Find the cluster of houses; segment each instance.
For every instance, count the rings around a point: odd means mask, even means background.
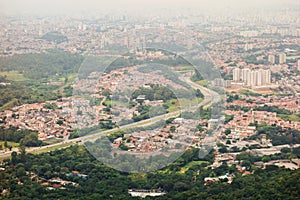
[[[255,134],[256,132],[256,128],[253,124],[260,124],[264,123],[270,126],[274,125],[287,129],[291,128],[292,129],[300,130],[300,122],[294,121],[285,121],[279,117],[277,115],[275,112],[259,111],[255,111],[251,110],[247,112],[239,111],[232,111],[226,110],[226,114],[230,115],[234,115],[234,118],[225,125],[225,128],[231,129],[231,133],[230,135],[232,139],[241,140]]]
[[[160,59],[167,60],[168,58],[168,56],[166,56],[162,53],[164,52],[158,51],[147,51],[146,49],[144,49],[140,51],[137,51],[135,54],[137,60],[154,59]]]
[[[263,105],[270,106],[275,106],[281,109],[285,109],[290,111],[294,113],[296,113],[300,111],[300,105],[299,96],[295,95],[289,96],[277,96],[273,95],[269,96],[253,96],[239,95],[239,99],[229,103],[226,103],[226,106],[239,106],[243,105],[244,107],[248,107],[252,108]]]
[[[10,110],[6,110],[0,113],[0,119],[1,121],[0,126],[7,128],[12,127],[16,127],[20,129],[26,129],[31,130],[38,131],[40,140],[44,140],[49,139],[54,137],[58,137],[62,138],[64,137],[68,137],[70,133],[73,129],[73,121],[71,117],[71,112],[70,105],[72,101],[70,98],[64,98],[54,101],[48,101],[44,103],[24,104],[20,106],[15,107]]]
[[[300,159],[296,158],[298,159],[293,159],[287,160],[289,159],[283,160],[272,160],[268,162],[255,162],[254,164],[259,167],[264,168],[267,166],[272,165],[278,166],[279,167],[283,167],[288,169],[295,170],[300,168]]]
[[[79,185],[78,183],[70,181],[68,181],[58,177],[56,177],[49,179],[50,180],[38,176],[38,175],[32,172],[30,172],[30,176],[31,180],[33,180],[38,183],[42,186],[46,188],[47,190],[64,189],[69,186],[78,187]],[[73,176],[79,177],[85,179],[89,176],[88,175],[82,174],[75,170],[70,173],[66,174],[68,176],[66,177]],[[29,173],[28,171],[27,173]]]
[[[127,147],[128,151],[142,153],[146,153],[155,151],[159,151],[165,148],[172,149],[178,149],[187,148],[191,146],[199,146],[201,141],[200,139],[201,133],[197,130],[195,130],[199,122],[196,120],[185,120],[181,118],[176,118],[172,123],[163,128],[158,128],[153,130],[136,132],[124,134],[123,137],[116,138],[113,142],[113,147],[117,148],[123,145]]]
[[[55,138],[67,138],[74,128],[83,128],[98,125],[99,121],[111,119],[118,122],[124,119],[131,119],[134,113],[138,114],[137,107],[130,108],[126,105],[116,103],[110,112],[104,111],[107,106],[102,104],[106,100],[106,96],[102,94],[104,90],[108,90],[114,94],[118,94],[122,99],[126,91],[133,91],[141,86],[146,87],[150,86],[144,83],[158,84],[182,90],[183,86],[177,84],[155,71],[148,73],[140,72],[137,66],[111,71],[109,74],[101,74],[94,72],[89,75],[87,79],[81,79],[76,82],[73,87],[76,95],[72,98],[64,98],[53,101],[48,101],[44,103],[25,104],[0,112],[0,126],[7,128],[12,126],[21,129],[26,129],[38,131],[39,135],[39,139],[44,140]],[[143,104],[153,106],[160,106],[164,103],[160,100],[156,101],[145,100]],[[88,94],[89,98],[81,97]],[[100,99],[101,101],[96,104],[95,101]],[[114,111],[120,114],[114,116]],[[128,101],[130,97],[126,97]]]

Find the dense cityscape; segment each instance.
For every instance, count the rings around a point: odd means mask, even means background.
[[[300,195],[300,32],[299,3],[287,4],[283,7],[247,9],[228,13],[228,7],[220,10],[218,14],[205,9],[201,13],[196,9],[173,10],[169,8],[159,14],[136,15],[125,12],[94,12],[84,15],[13,15],[3,12],[0,16],[0,171],[0,199],[220,199],[297,199]]]

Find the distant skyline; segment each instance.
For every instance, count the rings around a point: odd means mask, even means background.
[[[150,0],[152,1],[144,0],[81,0],[77,1],[67,0],[26,0],[22,1],[18,0],[0,0],[0,12],[11,15],[25,14],[42,15],[57,15],[64,14],[69,15],[81,13],[83,12],[104,11],[126,12],[135,14],[144,13],[159,12],[159,10],[168,8],[173,9],[189,8],[201,10],[209,10],[210,12],[223,10],[225,9],[235,11],[248,10],[252,8],[261,9],[284,8],[282,7],[293,6],[300,7],[300,0]]]

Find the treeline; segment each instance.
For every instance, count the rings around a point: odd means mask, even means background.
[[[244,151],[239,154],[236,156],[236,160],[238,161],[241,166],[245,167],[249,170],[254,170],[258,167],[255,166],[255,162],[259,162],[261,161],[265,163],[270,161],[273,160],[288,160],[298,158],[300,158],[300,147],[293,148],[289,148],[285,147],[281,149],[280,153],[272,154],[271,155],[257,156],[255,153],[249,152]],[[251,149],[250,146],[249,149]]]
[[[61,33],[56,31],[52,32],[49,32],[42,36],[41,38],[45,40],[50,42],[54,42],[58,44],[63,42],[68,41],[68,38]]]
[[[54,100],[62,97],[64,95],[56,91],[57,87],[57,86],[46,85],[42,85],[38,83],[32,82],[34,83],[23,83],[15,82],[11,85],[4,86],[0,86],[0,90],[1,94],[0,99],[0,110],[6,109],[23,104],[28,103],[35,103],[44,102],[48,100]]]
[[[167,59],[153,58],[146,59],[144,60],[140,60],[136,59],[136,57],[133,53],[129,53],[123,56],[127,56],[130,58],[119,58],[112,62],[105,70],[106,74],[114,70],[123,68],[131,66],[139,65],[149,63],[152,65],[168,66],[191,66],[191,63],[190,63],[181,56],[176,55],[166,51],[159,49],[147,48],[149,49],[145,49],[149,52],[155,52],[159,51],[163,52],[164,55],[167,56]]]
[[[43,78],[47,79],[54,75],[60,76],[64,76],[73,73],[77,72],[83,60],[83,57],[79,55],[66,52],[59,50],[50,50],[45,53],[41,53],[37,54],[37,53],[26,54],[14,55],[10,57],[4,57],[0,58],[1,67],[0,65],[0,71],[17,71],[24,75],[27,78],[36,80],[39,79],[43,79]]]
[[[169,100],[174,99],[176,98],[175,94],[169,89],[166,87],[161,86],[152,84],[152,85],[149,86],[152,88],[147,88],[141,87],[133,92],[132,95],[131,99],[138,99],[136,98],[140,95],[145,95],[145,98],[151,101],[157,100],[161,100],[165,101]]]
[[[17,130],[19,129],[15,127],[11,127],[7,129],[3,128],[5,127],[0,127],[0,140],[3,141],[7,141],[19,143],[21,139],[23,139],[25,136],[26,135],[32,132],[31,130]]]
[[[0,141],[6,141],[18,143],[22,146],[32,147],[39,146],[43,145],[43,142],[39,140],[38,139],[38,132],[30,130],[25,130],[19,129],[15,127],[11,127],[7,129],[0,127]]]
[[[188,111],[182,112],[180,117],[182,117],[186,119],[192,119],[196,120],[205,119],[211,119],[211,116],[212,112],[211,108],[203,109],[202,105],[200,108],[199,108],[195,111]]]
[[[280,115],[292,115],[292,112],[288,110],[284,109],[281,109],[276,106],[269,106],[266,105],[262,106],[257,106],[252,109],[255,111],[261,111],[274,112]],[[231,105],[226,107],[228,108],[226,109],[231,110],[235,110],[233,111],[241,110],[245,112],[247,112],[251,110],[251,108],[249,107],[243,107],[236,105]],[[233,102],[231,101],[235,100],[239,99],[231,96],[227,99],[227,102]]]
[[[221,78],[221,75],[219,71],[214,67],[213,63],[208,62],[201,59],[197,59],[199,60],[193,60],[193,67],[195,68],[195,72],[191,79],[191,80],[196,82],[197,81],[205,80],[207,81],[211,81],[217,78]]]
[[[289,144],[299,144],[300,142],[300,132],[299,130],[291,129],[284,129],[280,127],[274,126],[267,126],[261,125],[257,127],[258,135],[265,134],[266,134],[267,138],[272,140],[272,144],[276,146],[278,145]]]
[[[300,187],[300,170],[293,171],[273,166],[268,166],[266,170],[256,169],[253,175],[244,176],[236,169],[235,165],[228,167],[225,163],[215,169],[207,168],[208,163],[199,164],[188,167],[189,162],[199,161],[198,151],[195,149],[188,151],[170,165],[158,171],[146,173],[131,174],[117,171],[101,164],[94,158],[81,146],[73,146],[63,150],[58,150],[38,155],[26,154],[22,153],[18,155],[13,152],[11,160],[6,160],[7,164],[4,171],[0,171],[0,175],[1,191],[5,190],[9,191],[3,194],[2,199],[121,199],[125,200],[134,199],[140,199],[132,197],[128,194],[128,189],[134,188],[139,189],[156,189],[160,188],[167,193],[160,197],[155,197],[155,199],[162,200],[172,199],[176,200],[191,199],[298,199],[300,192],[298,188]],[[60,178],[64,180],[75,182],[79,186],[66,185],[64,190],[57,189],[53,190],[49,190],[41,185],[37,180],[47,181],[52,178]],[[232,183],[221,182],[204,185],[204,178],[222,175],[226,173],[234,173],[235,176]],[[73,170],[77,170],[82,174],[88,175],[87,178],[71,175]],[[203,160],[212,163],[213,153],[206,156]],[[31,179],[27,172],[32,172],[39,176]],[[181,170],[187,166],[186,172],[182,173]],[[154,199],[149,196],[144,199]],[[246,156],[240,158],[248,158]]]
[[[1,94],[0,99],[0,110],[6,109],[26,103],[31,103],[44,102],[48,100],[54,100],[62,97],[63,96],[72,96],[72,88],[69,86],[64,87],[62,91],[58,89],[62,86],[47,84],[53,80],[59,80],[65,78],[65,82],[61,84],[66,84],[68,80],[68,76],[73,73],[77,73],[79,67],[83,59],[82,56],[58,50],[50,50],[46,53],[36,54],[28,54],[16,55],[9,57],[4,57],[0,58],[0,71],[17,71],[28,79],[21,81],[18,80],[10,81],[12,85],[0,86],[0,90]]]
[[[257,134],[251,136],[246,140],[252,140],[261,139],[261,135],[264,134],[268,137],[267,138],[272,140],[272,144],[276,146],[278,145],[291,144],[299,144],[300,142],[300,132],[299,130],[291,129],[284,129],[275,125],[269,126],[265,124],[251,124],[254,125],[257,127]]]
[[[285,109],[281,109],[276,106],[269,106],[265,105],[263,106],[259,106],[252,109],[256,111],[261,111],[274,112],[278,114],[290,115],[293,113],[290,111]]]
[[[136,122],[150,118],[149,112],[151,107],[152,106],[147,106],[139,105],[138,108],[139,115],[133,114],[133,117],[132,118],[134,122]]]

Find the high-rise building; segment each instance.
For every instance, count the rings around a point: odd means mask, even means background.
[[[248,72],[245,80],[243,81],[245,82],[247,86],[251,86],[252,83],[251,82],[252,78],[250,77],[252,77],[250,69],[249,72]]]
[[[260,86],[265,86],[270,84],[271,82],[271,72],[268,68],[268,70],[261,69],[257,70],[251,70],[247,68],[242,70],[238,68],[235,68],[233,71],[234,82],[242,82],[247,86],[251,87]]]
[[[261,69],[257,71],[255,71],[256,81],[256,85],[258,86],[262,86],[262,84],[264,81],[263,76],[264,74],[262,70]]]
[[[265,71],[266,75],[266,84],[271,84],[271,70],[269,69]]]
[[[250,79],[251,77],[250,81],[250,85],[251,87],[256,86],[257,86],[257,75],[255,71],[251,71],[251,74]]]
[[[244,47],[245,52],[246,51],[254,49],[253,48],[253,44],[249,43],[251,44],[246,43]]]
[[[217,78],[213,81],[213,85],[219,87],[224,87],[224,79],[221,78]]]
[[[250,69],[246,68],[247,69],[243,69],[242,72],[242,81],[244,81],[245,83],[245,79],[246,81],[249,73],[250,73]]]
[[[237,68],[236,67],[233,71],[233,81],[235,82],[239,82],[241,78],[241,69]]]
[[[297,64],[297,68],[300,72],[300,60],[298,60]]]
[[[271,55],[268,56],[268,62],[272,64],[275,64],[275,56],[271,54]]]
[[[231,80],[225,80],[224,85],[225,88],[230,88],[231,86]]]
[[[284,53],[280,53],[279,56],[279,64],[283,64],[286,63],[286,54]]]

